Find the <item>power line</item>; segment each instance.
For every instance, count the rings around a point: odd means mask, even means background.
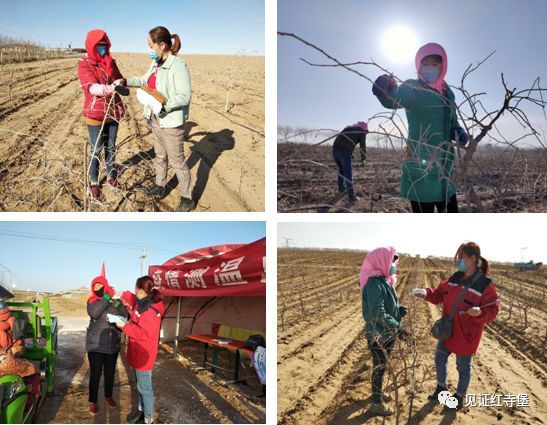
[[[0,229],[0,235],[15,237],[61,242],[92,246],[115,248],[133,250],[141,250],[144,244],[135,242],[118,242],[106,241],[92,240],[77,238],[65,237],[50,235],[13,231],[2,229]],[[177,254],[177,252],[151,244],[146,244],[152,251],[173,253],[171,254]]]
[[[145,261],[148,256],[148,252],[152,251],[160,253],[179,254],[178,252],[155,245],[135,242],[118,242],[94,240],[50,235],[15,231],[0,229],[0,235],[10,237],[22,238],[34,240],[43,240],[56,242],[67,243],[97,247],[101,247],[131,250],[137,250],[141,251],[141,274],[143,274]],[[0,263],[0,266],[3,268],[23,286],[29,287],[24,281],[14,274],[12,270]]]
[[[11,277],[15,278],[17,281],[19,283],[27,287],[28,288],[30,288],[30,286],[28,285],[14,273],[13,272],[13,271],[0,262],[0,266],[6,270],[10,275],[10,284],[11,282]],[[11,287],[10,290],[12,289]]]

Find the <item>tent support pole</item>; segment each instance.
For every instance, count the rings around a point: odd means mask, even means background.
[[[178,351],[179,337],[180,325],[181,305],[181,298],[183,297],[178,297],[177,315],[176,330],[175,347],[174,352],[175,358],[177,355]]]

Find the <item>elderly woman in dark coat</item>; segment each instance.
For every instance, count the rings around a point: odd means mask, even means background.
[[[113,300],[115,292],[104,276],[99,276],[93,279],[91,286],[92,293],[88,300],[87,309],[90,320],[86,337],[86,347],[90,368],[89,391],[89,410],[92,415],[96,415],[99,411],[97,403],[99,383],[104,368],[104,394],[107,405],[111,408],[116,408],[116,403],[112,397],[115,372],[118,355],[121,349],[121,331],[106,319],[108,314],[128,317],[128,312],[125,306],[118,300]]]

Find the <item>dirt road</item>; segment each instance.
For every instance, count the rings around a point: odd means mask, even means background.
[[[88,383],[89,371],[85,348],[85,328],[88,322],[86,318],[64,318],[60,317],[59,348],[54,396],[46,399],[37,419],[37,423],[126,423],[127,415],[136,410],[138,402],[135,379],[131,369],[120,356],[117,367],[113,397],[119,404],[119,409],[108,409],[102,396],[103,392],[102,381],[99,390],[99,403],[100,412],[94,417],[88,413]],[[227,400],[237,400],[236,394],[223,395],[199,379],[196,374],[165,351],[160,350],[153,374],[153,382],[155,394],[155,404],[159,423],[261,423],[265,415],[264,410],[254,409],[249,415],[249,409],[243,410],[236,407]],[[225,394],[230,390],[224,389]]]
[[[7,211],[80,211],[84,208],[83,149],[88,138],[86,125],[82,116],[83,94],[77,75],[77,58],[71,58],[0,66],[0,209]],[[185,145],[185,154],[191,170],[194,196],[199,202],[196,211],[259,211],[264,209],[264,57],[195,55],[186,57],[192,78],[193,96],[188,124],[190,139]],[[134,89],[130,97],[124,99],[127,113],[120,123],[117,140],[117,160],[120,176],[120,187],[115,189],[106,184],[99,200],[89,202],[90,211],[173,211],[180,199],[176,178],[169,170],[168,196],[159,202],[145,195],[144,188],[154,183],[153,144],[151,132],[142,115],[142,106],[137,102]],[[138,54],[114,54],[124,76],[143,75],[148,66],[149,57]],[[104,165],[101,175],[104,183]]]

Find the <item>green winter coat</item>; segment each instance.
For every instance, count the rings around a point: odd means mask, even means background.
[[[399,310],[400,306],[395,289],[389,283],[386,278],[382,276],[370,278],[367,283],[362,289],[362,314],[365,321],[365,338],[370,341],[378,337],[378,341],[381,345],[388,340],[397,336],[397,331],[401,324],[401,318]]]
[[[188,115],[191,98],[191,85],[189,72],[185,60],[171,54],[158,69],[156,84],[157,91],[163,95],[167,100],[164,106],[164,111],[158,115],[160,128],[175,128],[183,125]],[[153,60],[144,76],[130,77],[126,79],[127,86],[134,87],[138,87],[147,86],[149,78],[155,69],[156,64]],[[145,107],[143,113],[145,119],[151,119],[152,111],[149,107]]]
[[[446,200],[456,193],[454,165],[455,155],[454,145],[449,141],[454,139],[454,129],[459,126],[457,119],[454,93],[446,84],[444,98],[437,92],[419,80],[407,80],[401,85],[394,88],[388,96],[378,97],[382,105],[387,108],[394,109],[404,108],[406,113],[409,133],[407,143],[409,154],[408,159],[403,160],[400,191],[401,196],[412,201],[423,202],[441,202]]]

